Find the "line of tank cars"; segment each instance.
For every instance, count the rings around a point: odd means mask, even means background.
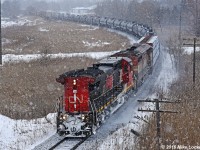
[[[46,19],[50,19],[68,21],[72,21],[86,24],[91,25],[99,26],[103,27],[112,28],[114,29],[123,31],[133,35],[139,38],[140,38],[148,34],[150,33],[148,32],[153,32],[151,28],[146,25],[135,23],[137,22],[130,21],[126,21],[119,19],[104,17],[95,16],[89,15],[77,15],[66,13],[47,11],[40,11],[38,15],[42,16],[40,17],[45,17]]]
[[[157,36],[154,36],[152,30],[146,26],[140,25],[134,22],[129,22],[111,18],[104,18],[93,16],[79,16],[62,13],[57,13],[47,12],[42,14],[42,15],[48,19],[53,19],[77,22],[121,30],[140,38],[139,43],[135,44],[130,48],[125,50],[120,51],[110,56],[99,61],[86,69],[82,69],[69,71],[62,74],[55,80],[63,85],[64,85],[64,94],[63,99],[59,103],[57,119],[57,132],[61,135],[69,137],[85,137],[95,133],[96,129],[117,109],[127,100],[126,96],[129,91],[138,89],[148,75],[152,73],[153,68],[159,55],[159,50],[160,48]]]

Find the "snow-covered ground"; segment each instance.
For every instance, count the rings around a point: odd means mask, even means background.
[[[31,149],[31,145],[34,143],[38,142],[38,140],[45,140],[42,138],[46,136],[48,137],[55,133],[55,123],[56,117],[55,119],[55,114],[50,114],[45,117],[32,120],[14,120],[10,118],[0,115],[0,149],[3,150],[18,150]]]
[[[103,47],[104,45],[108,45],[111,43],[105,42],[101,42],[103,41],[99,40],[96,42],[91,43],[87,41],[82,41],[83,44],[87,47]]]
[[[190,55],[190,54],[194,53],[194,47],[183,47],[184,53]],[[196,52],[200,51],[200,47],[196,47]]]
[[[41,28],[40,26],[39,31],[44,32],[48,32],[50,30],[43,28]]]
[[[12,26],[21,26],[25,25],[30,26],[36,25],[37,20],[33,21],[29,20],[25,17],[19,17],[14,21],[10,20],[10,18],[1,18],[1,28],[4,28]]]
[[[87,57],[95,59],[100,59],[108,56],[113,54],[117,52],[118,51],[114,51],[110,52],[93,52],[77,53],[63,53],[53,54],[49,54],[45,55],[46,57],[55,58],[60,58],[77,57]],[[3,62],[3,63],[10,62],[14,62],[16,63],[21,61],[28,62],[32,60],[33,60],[39,59],[45,56],[41,54],[33,54],[19,55],[11,54],[7,54],[2,56]]]

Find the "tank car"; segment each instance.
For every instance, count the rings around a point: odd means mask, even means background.
[[[107,27],[107,18],[105,17],[101,17],[100,20],[100,26],[105,27]]]
[[[107,21],[107,27],[109,28],[113,28],[114,27],[114,23],[115,19],[113,18],[108,18]]]

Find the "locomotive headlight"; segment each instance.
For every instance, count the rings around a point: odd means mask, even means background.
[[[82,122],[84,119],[85,121],[85,115],[81,115]]]
[[[73,80],[73,85],[76,85],[76,80]]]
[[[67,120],[68,119],[68,115],[66,114],[63,115],[63,120]]]

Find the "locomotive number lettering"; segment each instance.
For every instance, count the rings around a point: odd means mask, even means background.
[[[78,96],[69,96],[69,103],[71,104],[75,104],[78,100],[79,103],[83,103],[83,99],[84,101],[83,96],[82,94],[80,99]]]

